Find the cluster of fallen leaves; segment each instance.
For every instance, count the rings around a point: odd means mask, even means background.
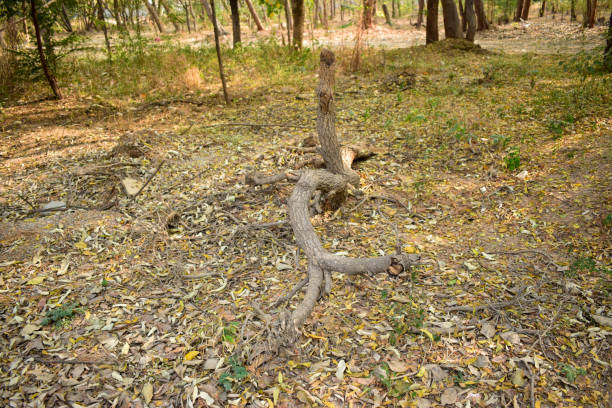
[[[487,68],[494,58],[501,69],[519,57],[456,52],[451,55],[423,49],[393,53],[388,74],[338,77],[338,125],[341,140],[377,146],[378,155],[356,166],[362,176],[361,193],[354,193],[339,212],[314,216],[313,222],[325,245],[333,252],[356,256],[372,256],[402,250],[421,255],[422,265],[400,275],[335,276],[332,294],[319,302],[295,346],[277,356],[253,355],[253,347],[265,334],[265,325],[253,315],[253,301],[267,308],[305,276],[305,259],[297,250],[284,208],[292,187],[289,183],[253,189],[244,185],[244,176],[254,170],[272,173],[312,158],[294,147],[314,130],[255,126],[208,126],[230,122],[297,125],[314,128],[314,102],[287,87],[275,95],[242,100],[228,108],[174,104],[142,107],[129,113],[129,123],[103,109],[94,119],[100,141],[112,134],[112,143],[93,141],[81,149],[66,144],[58,128],[66,127],[70,138],[92,137],[92,129],[44,118],[55,102],[8,109],[15,118],[35,117],[38,123],[8,121],[5,131],[9,150],[3,155],[0,238],[0,312],[3,322],[0,335],[0,400],[7,406],[245,406],[260,407],[329,406],[464,406],[605,406],[609,399],[610,349],[610,230],[609,139],[612,123],[598,103],[556,137],[537,108],[547,87],[576,87],[580,80],[568,74],[557,78],[543,73],[541,87],[531,85],[528,78],[487,77]],[[504,169],[505,144],[500,134],[520,148],[521,166],[515,172]],[[43,139],[49,131],[49,149],[42,153],[33,138]],[[82,102],[72,101],[62,109],[78,111]],[[127,140],[138,150],[115,149]],[[557,64],[548,57],[540,57],[542,66]],[[314,90],[314,76],[308,73],[305,78]]]

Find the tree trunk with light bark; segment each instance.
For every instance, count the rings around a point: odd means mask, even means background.
[[[465,13],[467,24],[467,28],[466,39],[472,42],[474,42],[476,30],[477,30],[476,18],[474,8],[474,0],[465,0]]]

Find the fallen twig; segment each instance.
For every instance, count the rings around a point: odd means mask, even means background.
[[[148,177],[146,181],[136,193],[131,197],[130,202],[130,203],[134,201],[137,196],[141,193],[150,182],[153,178],[158,172],[162,166],[164,164],[165,160],[161,160],[156,168],[152,174]]]

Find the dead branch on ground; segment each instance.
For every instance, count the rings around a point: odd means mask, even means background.
[[[417,261],[417,256],[400,253],[372,258],[355,258],[337,255],[329,252],[324,248],[310,220],[310,201],[315,198],[315,207],[320,199],[324,208],[334,210],[340,207],[346,198],[349,185],[358,188],[361,177],[350,167],[361,152],[357,149],[350,147],[341,147],[337,139],[335,126],[334,69],[335,56],[330,50],[322,50],[320,58],[319,84],[317,89],[318,103],[318,111],[316,125],[320,146],[318,150],[322,157],[326,169],[310,169],[298,171],[286,170],[276,175],[268,176],[253,173],[245,179],[249,185],[261,185],[288,180],[297,182],[288,202],[288,210],[290,222],[299,248],[305,253],[307,260],[307,277],[294,287],[288,296],[280,298],[273,306],[286,302],[305,285],[306,289],[304,297],[293,311],[283,310],[275,315],[266,312],[258,305],[253,306],[256,313],[266,324],[268,335],[266,344],[260,345],[257,355],[262,353],[261,346],[268,352],[276,352],[282,347],[293,345],[298,336],[300,328],[311,314],[319,299],[331,292],[331,275],[333,271],[349,275],[388,272],[391,268],[395,271],[405,271]]]

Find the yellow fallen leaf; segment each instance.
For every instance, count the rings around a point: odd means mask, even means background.
[[[426,370],[424,366],[422,366],[419,370],[417,374],[416,373],[416,377],[422,377],[426,374]]]
[[[29,285],[37,285],[42,283],[46,278],[45,276],[39,276],[29,280],[27,283]]]
[[[421,328],[420,331],[426,335],[430,340],[430,341],[434,342],[434,338],[433,334],[426,329],[425,328]]]
[[[199,353],[199,351],[196,351],[194,350],[189,352],[184,356],[184,360],[186,361],[190,361],[194,359]]]
[[[141,393],[147,404],[149,404],[152,398],[153,394],[153,387],[151,383],[147,383],[143,385],[143,387]]]
[[[280,393],[280,391],[279,387],[274,387],[273,392],[273,398],[274,404],[277,404]]]
[[[81,241],[75,244],[75,247],[79,249],[85,249],[87,248],[87,244],[85,242]]]

